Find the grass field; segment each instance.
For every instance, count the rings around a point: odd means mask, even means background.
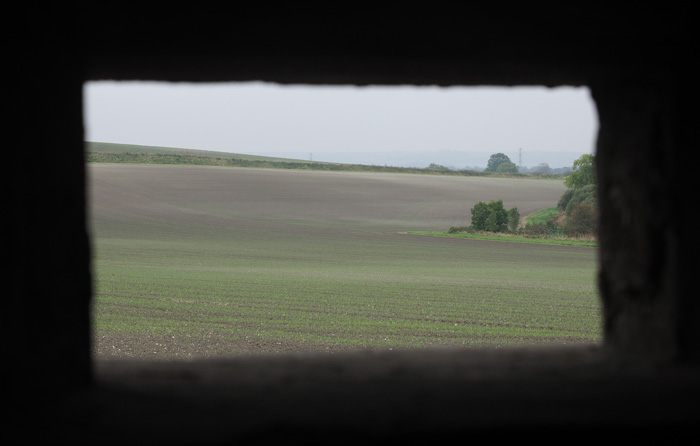
[[[595,283],[597,249],[590,247],[544,245],[413,235],[409,231],[441,231],[468,223],[469,210],[476,202],[503,198],[505,208],[517,206],[522,216],[554,205],[565,189],[562,181],[426,175],[305,171],[186,166],[160,166],[92,163],[88,164],[90,216],[94,256],[94,351],[97,358],[181,359],[295,351],[332,352],[351,349],[399,349],[453,346],[506,346],[549,343],[593,343],[601,341],[600,308]]]
[[[559,208],[556,206],[543,209],[532,214],[527,218],[526,224],[539,225],[544,225],[551,221],[555,220],[559,213]]]

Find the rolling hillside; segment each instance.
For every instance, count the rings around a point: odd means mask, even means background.
[[[310,161],[283,158],[267,157],[235,153],[212,151],[207,150],[161,147],[99,142],[86,142],[86,150],[88,153],[107,154],[124,154],[128,153],[146,155],[173,155],[187,157],[202,157],[226,159],[238,159],[250,161],[292,162],[309,163]]]
[[[507,206],[517,206],[524,214],[552,205],[565,189],[561,181],[524,179],[359,172],[337,172],[180,165],[88,164],[89,215],[94,257],[94,350],[97,358],[188,358],[304,351],[338,351],[352,349],[397,349],[451,346],[507,346],[540,343],[591,343],[600,340],[599,303],[595,287],[595,249],[417,236],[402,232],[414,230],[446,230],[449,226],[465,224],[474,202],[502,198]]]
[[[91,164],[88,169],[93,180],[91,187],[97,207],[95,217],[105,230],[112,230],[116,222],[125,219],[131,223],[143,219],[155,226],[151,230],[159,232],[158,224],[185,217],[182,223],[195,220],[203,224],[212,221],[228,220],[231,228],[243,221],[274,222],[288,229],[292,225],[304,225],[329,228],[338,227],[345,231],[355,231],[365,228],[393,232],[413,230],[443,230],[468,223],[471,208],[479,201],[503,199],[506,208],[517,207],[522,215],[555,205],[565,188],[562,182],[549,180],[353,172],[331,172],[260,169],[225,168],[205,166],[174,166]]]

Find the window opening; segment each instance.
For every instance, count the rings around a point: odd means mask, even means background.
[[[476,203],[502,200],[505,209],[517,208],[521,218],[541,209],[555,208],[566,190],[561,174],[582,155],[591,154],[595,135],[593,107],[585,89],[504,88],[326,87],[228,84],[92,83],[85,86],[90,218],[94,252],[95,291],[93,309],[95,358],[182,359],[291,352],[458,347],[507,347],[532,344],[597,343],[601,338],[599,307],[595,282],[596,247],[486,241],[415,234],[419,231],[445,232],[468,224]],[[483,174],[493,154],[504,154],[521,174]]]

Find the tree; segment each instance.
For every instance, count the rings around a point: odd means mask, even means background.
[[[451,170],[447,167],[446,166],[434,163],[431,163],[428,167],[428,169],[435,170],[444,171],[448,171]]]
[[[591,155],[583,155],[573,163],[573,171],[565,180],[565,184],[568,188],[559,201],[558,206],[560,210],[564,211],[566,218],[564,229],[570,234],[595,233],[598,215],[597,204],[597,190],[595,172],[595,157]]]
[[[585,154],[573,162],[573,171],[565,180],[565,185],[569,188],[574,189],[578,189],[591,184],[595,184],[596,180],[595,175],[595,159],[594,155],[589,154]]]
[[[573,191],[573,193],[570,197],[564,208],[566,215],[570,216],[574,208],[580,203],[584,203],[595,208],[597,206],[596,185],[594,184],[589,184],[578,189],[569,189]]]
[[[488,172],[496,172],[499,166],[500,165],[505,162],[511,162],[508,156],[502,153],[491,154],[490,160],[489,158],[486,169],[483,171]]]
[[[515,173],[518,171],[517,167],[514,163],[507,161],[498,165],[497,169],[495,170],[498,172],[511,172]]]
[[[567,189],[561,196],[557,206],[559,210],[564,211],[576,191],[573,189]]]
[[[494,232],[502,232],[506,229],[508,222],[508,214],[503,205],[502,200],[494,200],[487,203],[483,202],[477,203],[471,210],[472,219],[471,220],[471,225],[473,229]]]
[[[535,173],[543,175],[550,175],[552,174],[552,170],[548,164],[549,163],[541,163],[536,167],[532,169],[532,172]]]
[[[516,206],[507,211],[508,219],[508,228],[510,232],[514,232],[517,230],[520,223],[520,215]]]

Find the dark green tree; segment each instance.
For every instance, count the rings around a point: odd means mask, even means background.
[[[557,206],[559,210],[564,211],[575,192],[575,190],[573,189],[567,189],[561,196]]]
[[[596,232],[598,214],[597,205],[597,191],[595,169],[595,155],[583,155],[573,163],[573,171],[565,180],[565,184],[568,188],[559,200],[558,207],[566,214],[566,222],[563,229],[571,235],[580,234],[590,234]]]
[[[502,200],[493,200],[488,203],[482,202],[477,203],[471,210],[471,225],[473,229],[484,231],[497,232],[502,232],[506,230],[508,223],[508,213],[504,208]]]
[[[509,157],[502,153],[491,154],[486,167],[485,172],[494,172],[498,171],[498,168],[501,164],[506,162],[511,163]]]

